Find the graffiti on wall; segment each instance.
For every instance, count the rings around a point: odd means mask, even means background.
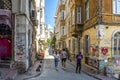
[[[16,41],[16,59],[19,60],[24,60],[25,56],[25,39],[21,39],[23,38],[19,39],[19,37]]]

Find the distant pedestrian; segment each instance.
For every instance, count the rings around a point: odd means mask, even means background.
[[[81,61],[83,57],[82,53],[80,51],[76,56],[76,72],[77,74],[79,68],[79,74],[81,71]]]
[[[58,72],[58,66],[60,59],[60,57],[57,51],[55,50],[53,55],[54,57],[55,67]]]
[[[53,49],[51,47],[48,49],[49,55],[53,55]]]
[[[66,68],[66,64],[67,54],[64,48],[61,53],[62,66],[62,68],[66,69],[64,68]]]

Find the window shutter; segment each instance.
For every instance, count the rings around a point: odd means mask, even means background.
[[[77,24],[81,24],[81,7],[78,7],[77,10]]]
[[[116,14],[116,0],[113,0],[113,14]]]
[[[117,14],[120,14],[120,0],[118,0],[117,3]]]

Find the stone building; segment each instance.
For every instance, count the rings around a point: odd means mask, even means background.
[[[38,2],[36,4],[37,8],[37,12],[38,10],[37,15],[38,22],[37,31],[37,37],[36,35],[37,43],[37,52],[40,53],[42,51],[44,51],[44,47],[46,34],[46,30],[45,19],[45,0],[35,0]]]
[[[20,63],[24,64],[25,72],[33,63],[34,65],[36,53],[35,45],[36,31],[37,22],[36,15],[36,1],[34,0],[0,0],[1,5],[0,6],[0,23],[1,25],[0,30],[3,32],[0,35],[1,42],[0,47],[0,62],[1,60],[0,64],[5,63],[3,64],[9,65],[8,67],[12,68],[14,64],[19,63]],[[3,48],[5,49],[2,49]]]
[[[58,0],[57,11],[56,9],[55,25],[55,30],[56,40],[57,38],[56,44],[57,48],[61,49],[66,48],[68,48],[70,53],[73,58],[74,58],[76,53],[78,53],[79,50],[80,52],[80,41],[79,41],[81,37],[82,33],[82,29],[81,14],[81,7],[80,9],[81,4],[79,0]]]
[[[84,60],[82,61],[93,69],[99,72],[107,71],[105,69],[105,67],[111,66],[112,67],[111,74],[116,74],[118,78],[118,74],[120,70],[119,67],[120,67],[119,62],[120,64],[119,47],[120,47],[119,43],[120,39],[119,40],[120,34],[119,36],[120,30],[120,7],[119,9],[120,1],[118,0],[76,0],[58,0],[58,6],[56,12],[56,17],[57,15],[55,22],[55,29],[57,41],[56,45],[59,45],[58,41],[66,41],[66,46],[73,54],[75,50],[75,53],[80,50],[83,54],[84,56]],[[61,24],[62,20],[60,19],[62,15],[62,19],[64,14],[65,17],[63,23],[64,25],[64,29]],[[65,2],[64,7],[61,6],[60,2]],[[67,33],[63,35],[62,32],[67,32]],[[70,37],[70,41],[69,39]]]

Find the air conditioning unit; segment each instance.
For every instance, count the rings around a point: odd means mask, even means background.
[[[31,13],[31,19],[36,19],[36,14],[35,10],[32,10]]]

